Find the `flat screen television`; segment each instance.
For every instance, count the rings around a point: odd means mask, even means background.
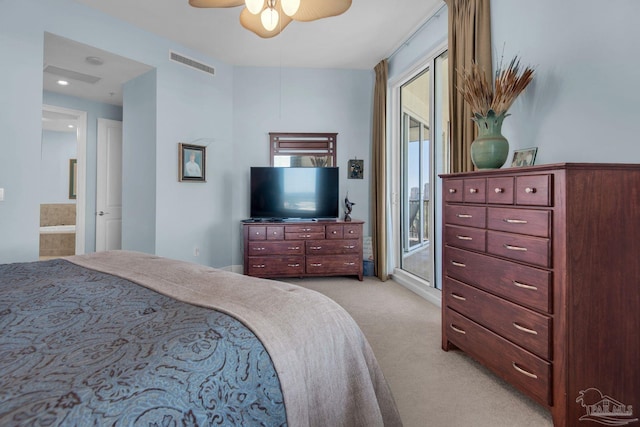
[[[322,167],[318,168],[310,167],[251,167],[250,176],[250,214],[252,219],[336,219],[339,215],[339,167]]]

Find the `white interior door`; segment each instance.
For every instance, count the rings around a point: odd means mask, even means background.
[[[121,249],[122,233],[122,122],[104,119],[98,119],[97,158],[97,181],[96,204],[96,251],[116,250]]]

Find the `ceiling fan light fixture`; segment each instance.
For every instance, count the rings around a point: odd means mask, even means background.
[[[287,15],[291,17],[298,11],[300,4],[300,0],[281,0],[281,4],[283,12]]]
[[[276,27],[278,23],[279,19],[279,15],[277,11],[272,8],[268,7],[262,11],[261,16],[261,20],[262,24],[267,31],[273,31]]]
[[[259,14],[262,10],[264,6],[264,0],[245,0],[245,4],[250,13],[254,14],[255,15]]]

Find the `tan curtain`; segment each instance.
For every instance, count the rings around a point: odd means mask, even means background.
[[[372,244],[374,260],[374,274],[383,281],[388,280],[387,249],[387,214],[386,205],[387,201],[386,138],[386,101],[388,66],[386,58],[375,66],[375,81],[373,107],[372,146],[373,144],[372,163],[371,216]]]
[[[491,29],[490,20],[490,0],[445,0],[448,7],[449,86],[451,129],[451,172],[459,172],[470,171],[474,168],[470,155],[470,146],[477,134],[476,124],[471,120],[472,112],[456,89],[458,79],[457,70],[470,67],[474,60],[487,74],[488,81],[492,81]]]

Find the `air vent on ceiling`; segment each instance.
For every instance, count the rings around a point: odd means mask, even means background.
[[[65,69],[50,65],[47,65],[44,70],[44,72],[68,79],[85,82],[85,83],[94,84],[101,80],[102,78],[70,70]]]
[[[215,67],[205,64],[184,56],[176,53],[170,50],[170,59],[176,62],[178,62],[190,67],[209,74],[215,75]]]

